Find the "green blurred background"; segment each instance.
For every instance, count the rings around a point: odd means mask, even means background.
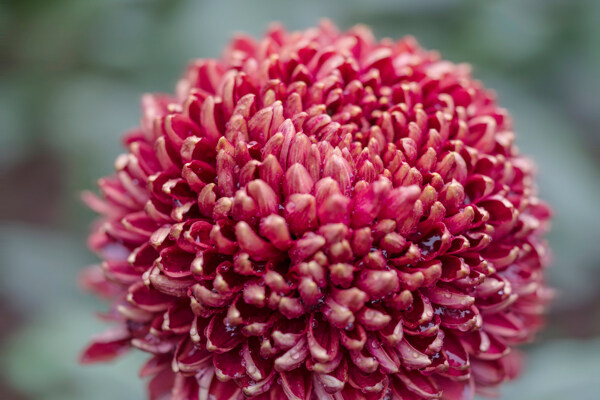
[[[280,21],[293,30],[315,25],[321,17],[330,17],[343,29],[359,22],[372,26],[378,37],[413,34],[425,47],[439,49],[446,59],[473,63],[475,76],[498,91],[501,104],[513,112],[520,148],[538,161],[540,190],[557,211],[551,240],[556,259],[548,278],[559,293],[549,315],[549,325],[536,344],[526,347],[530,360],[522,379],[503,388],[503,399],[598,400],[600,369],[600,247],[596,244],[600,235],[600,73],[600,0],[483,1],[423,0],[401,1],[306,1],[68,0],[0,0],[0,331],[0,399],[81,400],[143,400],[145,388],[136,376],[141,357],[136,353],[110,366],[78,367],[76,356],[90,335],[104,327],[92,315],[104,307],[76,287],[76,276],[83,267],[96,261],[85,247],[86,233],[94,216],[79,201],[78,192],[94,187],[96,178],[111,173],[122,133],[139,122],[139,96],[146,91],[171,91],[187,62],[194,57],[217,57],[230,36],[240,30],[259,36],[270,21]]]

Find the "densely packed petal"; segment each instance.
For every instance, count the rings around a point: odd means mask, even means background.
[[[550,295],[542,277],[548,256],[543,236],[548,227],[549,208],[536,197],[532,163],[517,152],[509,114],[497,105],[493,94],[471,78],[468,65],[455,65],[418,46],[413,38],[375,40],[368,29],[359,25],[343,33],[327,22],[316,28],[291,33],[276,25],[259,41],[243,35],[234,39],[221,58],[192,61],[173,94],[143,95],[141,124],[123,137],[127,152],[116,160],[116,173],[99,181],[101,196],[86,193],[85,200],[101,217],[88,241],[104,262],[83,275],[83,284],[113,302],[107,317],[117,326],[96,338],[81,357],[84,363],[109,360],[134,347],[151,355],[140,374],[149,378],[149,399],[197,400],[272,399],[308,400],[471,399],[475,392],[490,393],[499,383],[516,375],[519,360],[512,347],[530,339],[541,324],[541,314]]]

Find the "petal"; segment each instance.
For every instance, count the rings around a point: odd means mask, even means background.
[[[260,351],[260,344],[257,338],[251,338],[243,344],[242,351],[242,355],[243,361],[247,375],[255,381],[259,381],[267,377],[270,373],[272,369],[272,363],[261,356]]]
[[[442,391],[442,400],[472,400],[474,396],[475,391],[472,379],[466,382],[457,382],[450,379],[443,377],[439,376],[435,378],[437,383]]]
[[[109,361],[117,357],[130,349],[130,343],[131,335],[125,327],[121,326],[109,330],[95,337],[92,342],[84,351],[80,358],[81,363],[86,364]]]
[[[400,361],[395,351],[392,349],[382,345],[378,340],[370,337],[367,341],[366,349],[376,358],[379,363],[380,368],[383,373],[390,374],[394,374],[398,372],[400,364]]]
[[[254,381],[247,377],[240,381],[244,395],[248,397],[257,396],[268,391],[272,386],[275,380],[277,374],[275,370],[272,370],[270,374],[267,377],[260,381]],[[233,386],[230,382],[229,385]]]
[[[223,382],[217,379],[212,379],[208,392],[205,398],[202,398],[202,391],[200,396],[200,400],[210,400],[214,399],[225,400],[239,400],[241,397],[241,391],[243,390],[236,385],[229,382]]]
[[[241,221],[236,224],[235,230],[235,234],[241,249],[245,252],[249,254],[251,258],[257,261],[267,261],[276,257],[279,252],[274,246],[259,237],[253,229],[244,221]]]
[[[239,355],[241,352],[241,347],[238,347],[230,351],[222,353],[214,353],[213,358],[213,362],[217,378],[222,381],[227,381],[231,379],[237,379],[245,376],[245,369],[242,365]]]
[[[170,369],[173,356],[167,353],[168,354],[159,354],[155,355],[151,358],[144,364],[140,370],[139,375],[142,378],[150,376],[154,376],[165,369]]]
[[[428,288],[420,288],[421,292],[430,299],[433,303],[450,308],[461,309],[470,307],[474,304],[475,300],[473,297],[454,289],[438,286]]]
[[[162,293],[155,289],[144,285],[143,282],[139,282],[130,287],[127,299],[130,303],[145,311],[154,312],[164,311],[169,307],[175,298]]]
[[[424,399],[432,399],[439,398],[441,391],[440,391],[432,378],[423,375],[418,371],[403,370],[394,376],[398,379],[393,380],[394,384],[392,386],[393,389],[398,387],[398,385],[404,385],[408,390]]]
[[[149,395],[150,400],[160,400],[170,395],[175,381],[175,375],[171,369],[165,369],[151,379],[148,385],[148,389]]]
[[[330,373],[326,374],[317,374],[318,379],[324,387],[327,392],[332,393],[337,392],[344,388],[344,386],[348,379],[348,366],[346,360],[344,359],[335,370]]]
[[[302,337],[295,345],[288,350],[282,355],[275,359],[274,366],[277,371],[290,371],[296,369],[299,365],[303,363],[309,353],[306,337]]]
[[[311,355],[314,360],[321,363],[327,363],[336,357],[339,349],[339,345],[340,341],[339,336],[339,331],[331,326],[325,321],[316,319],[313,313],[309,319],[307,336],[308,342],[308,347]]]
[[[476,384],[484,386],[492,386],[500,383],[506,379],[506,373],[502,364],[500,361],[491,361],[479,360],[474,357],[471,361],[471,372]]]
[[[281,381],[281,386],[288,400],[308,400],[312,392],[312,384],[311,375],[302,369],[297,369],[293,371],[283,372],[280,373]]]
[[[413,368],[417,369],[426,367],[430,365],[431,361],[427,355],[419,351],[410,343],[409,343],[405,337],[396,347],[399,356],[402,362],[402,365],[408,368]]]
[[[191,275],[190,266],[196,255],[181,250],[178,247],[172,246],[174,247],[167,247],[160,252],[160,257],[157,261],[157,265],[165,275],[174,278],[179,278]]]
[[[443,351],[448,361],[450,367],[459,370],[464,370],[469,368],[469,356],[462,345],[461,341],[457,337],[450,333],[446,332],[443,345]]]
[[[176,349],[173,361],[173,368],[184,373],[194,372],[209,363],[213,355],[202,346],[194,344],[194,342],[188,337],[184,337],[180,342]]]
[[[364,392],[379,393],[384,390],[387,384],[387,375],[383,374],[377,370],[370,373],[366,373],[358,368],[349,367],[349,383],[351,386]]]
[[[209,351],[221,353],[227,352],[233,350],[237,345],[243,341],[244,338],[236,327],[229,326],[224,323],[224,314],[217,314],[212,317],[205,331],[207,342],[206,346]]]

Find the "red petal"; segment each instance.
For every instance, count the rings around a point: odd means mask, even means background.
[[[206,399],[225,400],[241,400],[241,388],[231,382],[222,382],[217,379],[212,379],[209,390],[207,394]]]
[[[172,354],[159,354],[155,355],[146,362],[142,367],[139,372],[139,376],[143,378],[149,376],[153,376],[165,369],[171,369],[171,363],[173,358]]]
[[[255,381],[260,381],[269,375],[272,369],[272,363],[261,356],[260,351],[260,344],[257,338],[249,338],[248,341],[243,344],[242,352],[242,356],[247,375]]]
[[[361,370],[350,365],[349,372],[349,383],[351,386],[364,392],[379,393],[384,390],[387,385],[387,375],[383,374],[379,371],[375,371],[371,373],[365,373]]]
[[[339,331],[335,328],[331,327],[328,323],[322,320],[318,321],[312,313],[308,325],[307,340],[308,338],[308,345],[312,358],[318,362],[323,363],[329,362],[336,357],[339,350],[339,345],[340,341],[339,336]]]
[[[282,355],[275,359],[274,366],[277,371],[288,371],[296,369],[299,365],[303,363],[309,353],[306,337],[302,337],[297,343],[286,352]]]
[[[458,309],[469,308],[474,304],[475,300],[474,298],[457,290],[443,287],[436,286],[429,288],[421,288],[421,292],[430,299],[433,303],[447,307]]]
[[[131,335],[125,327],[118,327],[107,331],[95,337],[92,343],[88,346],[80,357],[80,362],[86,364],[109,361],[117,357],[130,349],[130,343]]]
[[[392,387],[395,388],[399,385],[404,385],[409,390],[424,399],[432,399],[439,398],[441,391],[440,391],[432,378],[423,375],[418,371],[412,371],[404,370],[395,375],[396,379],[393,380],[394,383]]]
[[[469,368],[469,357],[467,353],[463,347],[461,341],[451,333],[447,332],[445,337],[442,350],[446,356],[450,367],[459,370],[464,370]]]
[[[150,400],[162,400],[166,396],[170,395],[175,381],[175,376],[176,376],[170,368],[168,368],[163,370],[158,374],[152,378],[148,385],[148,389]]]
[[[409,343],[405,337],[396,347],[398,351],[398,354],[402,361],[402,365],[403,365],[409,368],[423,368],[428,366],[432,363],[428,356],[415,349],[412,344]]]
[[[312,392],[312,385],[311,374],[305,370],[300,368],[293,371],[281,373],[281,385],[284,392],[288,399],[289,400],[309,400],[309,397]]]
[[[318,379],[324,387],[327,392],[332,393],[337,392],[343,389],[345,384],[348,379],[348,367],[347,363],[344,358],[336,369],[330,373],[326,374],[317,374]]]
[[[215,314],[212,318],[205,332],[207,339],[207,350],[215,352],[222,353],[230,351],[235,348],[238,344],[242,342],[244,338],[235,327],[228,326],[224,324],[224,314]]]
[[[245,376],[245,368],[242,366],[240,356],[241,348],[239,347],[224,353],[215,353],[213,356],[213,363],[215,367],[217,378],[222,381],[226,381],[232,379],[237,379]]]
[[[171,400],[199,400],[199,388],[197,380],[193,377],[187,377],[178,373],[175,378],[174,386],[172,391]]]
[[[264,379],[260,381],[256,381],[252,380],[248,377],[243,378],[240,382],[243,387],[243,393],[248,397],[256,396],[266,392],[271,388],[275,380],[277,374],[275,370],[272,370],[270,374]],[[275,390],[272,391],[275,393]]]
[[[189,302],[184,302],[170,307],[165,315],[163,326],[163,330],[169,331],[180,334],[188,333],[191,327],[194,315],[190,308]]]
[[[151,287],[150,288],[144,285],[142,281],[130,287],[127,300],[134,305],[145,311],[154,312],[164,311],[169,307],[175,298],[164,294]]]
[[[491,386],[499,384],[507,377],[503,366],[500,361],[486,361],[473,358],[471,361],[471,372],[476,384],[484,386]]]
[[[105,261],[102,265],[102,269],[106,278],[124,285],[130,285],[141,279],[141,274],[132,267],[129,262],[125,261]]]
[[[341,344],[349,350],[358,350],[362,349],[365,344],[367,339],[367,335],[364,328],[360,324],[356,324],[353,329],[341,331]]]
[[[387,374],[393,374],[397,373],[400,365],[400,361],[397,355],[393,349],[384,347],[380,342],[373,338],[368,338],[366,349],[378,360],[381,371]]]
[[[276,257],[279,252],[274,246],[259,237],[253,229],[244,221],[241,221],[236,224],[235,232],[240,248],[245,252],[249,254],[251,258],[257,261],[267,261]]]
[[[436,381],[439,386],[442,390],[442,400],[472,400],[474,396],[475,392],[473,383],[473,379],[466,382],[457,382],[447,378],[439,376],[437,376]]]
[[[179,371],[184,372],[182,373],[194,372],[206,365],[210,361],[212,354],[201,345],[197,345],[188,337],[184,337],[179,344],[176,350],[174,358],[174,363]]]

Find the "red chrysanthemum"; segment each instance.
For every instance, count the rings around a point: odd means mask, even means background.
[[[260,41],[238,36],[220,58],[194,61],[177,86],[176,95],[144,95],[141,126],[124,136],[128,152],[117,159],[116,174],[99,181],[102,199],[86,193],[86,202],[103,216],[90,237],[90,246],[104,259],[101,268],[84,274],[84,284],[114,301],[107,318],[117,321],[118,327],[98,337],[84,353],[82,362],[107,361],[133,346],[153,355],[140,372],[150,378],[150,398],[182,400],[285,399],[302,400],[469,399],[476,390],[485,393],[518,372],[518,361],[510,347],[532,338],[549,295],[542,280],[547,251],[542,236],[548,227],[549,209],[535,197],[532,163],[518,154],[508,113],[496,105],[495,96],[470,77],[470,67],[441,60],[437,53],[424,50],[411,38],[375,41],[368,29],[358,26],[342,34],[326,22],[318,28],[290,33],[276,26]]]

